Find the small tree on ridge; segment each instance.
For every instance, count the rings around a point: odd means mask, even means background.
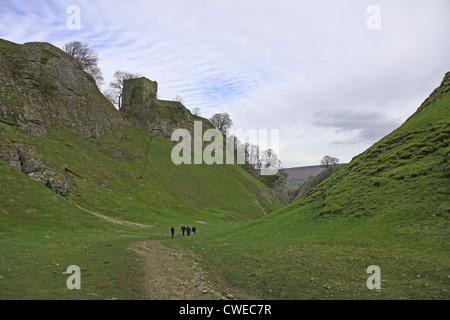
[[[96,82],[97,86],[103,85],[103,76],[101,70],[98,65],[98,61],[99,61],[97,53],[93,50],[89,48],[88,44],[84,43],[80,41],[74,41],[68,43],[64,45],[63,49],[65,52],[79,61],[83,70],[90,74]]]

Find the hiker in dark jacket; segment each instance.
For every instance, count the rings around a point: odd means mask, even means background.
[[[192,228],[192,232],[195,236],[196,231],[196,227],[194,225]]]
[[[190,227],[188,225],[186,229],[187,233],[187,236],[189,236],[191,231]]]
[[[184,226],[181,227],[182,235],[184,236],[186,229],[186,227]]]
[[[171,232],[172,238],[174,238],[174,234],[175,230],[172,226],[171,228]]]

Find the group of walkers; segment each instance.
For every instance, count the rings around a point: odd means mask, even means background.
[[[195,226],[192,227],[192,230],[188,225],[187,227],[183,225],[180,229],[182,233],[183,237],[184,236],[186,232],[187,236],[190,236],[191,232],[195,235],[196,231],[197,231]],[[174,238],[175,231],[174,227],[171,227],[171,230],[172,238]]]

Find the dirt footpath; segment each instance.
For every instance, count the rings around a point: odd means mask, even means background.
[[[179,249],[174,249],[163,246],[161,242],[156,240],[135,243],[130,246],[130,249],[138,254],[142,260],[143,266],[143,277],[145,293],[144,299],[155,300],[205,300],[232,299],[235,297],[228,292],[222,292],[208,281],[207,272],[202,269],[199,263],[199,258],[190,252]]]

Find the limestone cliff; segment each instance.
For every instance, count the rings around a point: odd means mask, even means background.
[[[91,140],[106,134],[120,135],[120,130],[116,130],[118,126],[126,123],[121,113],[114,108],[98,89],[93,78],[83,70],[77,61],[59,49],[48,43],[27,43],[23,45],[16,44],[0,39],[0,121],[8,125],[16,127],[22,131],[43,137],[50,137],[52,130],[63,129],[83,139]],[[0,158],[7,162],[27,175],[32,179],[41,183],[60,195],[65,196],[72,192],[71,180],[65,168],[60,168],[47,159],[43,159],[34,147],[17,142],[9,137],[2,137],[0,144]]]
[[[50,43],[26,43],[22,45],[0,39],[0,122],[15,127],[24,132],[43,137],[52,137],[57,130],[64,130],[82,139],[93,141],[104,135],[112,135],[121,140],[125,126],[132,125],[142,129],[147,133],[170,138],[173,131],[178,128],[185,128],[193,132],[194,120],[202,120],[204,130],[213,127],[208,120],[195,116],[179,102],[157,100],[157,83],[144,78],[125,81],[123,107],[120,112],[109,102],[99,90],[92,76],[85,72],[78,61]],[[57,193],[64,196],[72,192],[71,178],[66,168],[60,168],[47,159],[43,159],[34,147],[14,140],[3,135],[0,140],[0,158],[35,180],[45,185]]]
[[[124,80],[122,109],[118,111],[99,90],[92,76],[85,72],[78,61],[49,43],[26,43],[22,45],[0,39],[0,122],[36,136],[59,139],[58,134],[68,132],[81,140],[99,143],[97,138],[111,134],[117,140],[125,139],[125,127],[132,126],[141,129],[149,135],[157,135],[170,138],[174,130],[182,128],[194,133],[194,121],[201,121],[203,131],[214,127],[209,120],[192,114],[182,103],[157,99],[158,84],[146,78]],[[8,136],[2,136],[0,131],[0,158],[7,162],[30,177],[64,196],[72,191],[70,169],[58,166],[41,155],[31,145],[27,145]]]
[[[122,114],[114,108],[98,89],[93,78],[87,73],[83,71],[79,63],[61,50],[48,43],[27,43],[23,45],[16,44],[0,39],[0,117],[4,123],[17,126],[23,131],[42,136],[48,136],[48,126],[64,129],[83,138],[90,139],[113,132],[116,125],[125,123]]]

